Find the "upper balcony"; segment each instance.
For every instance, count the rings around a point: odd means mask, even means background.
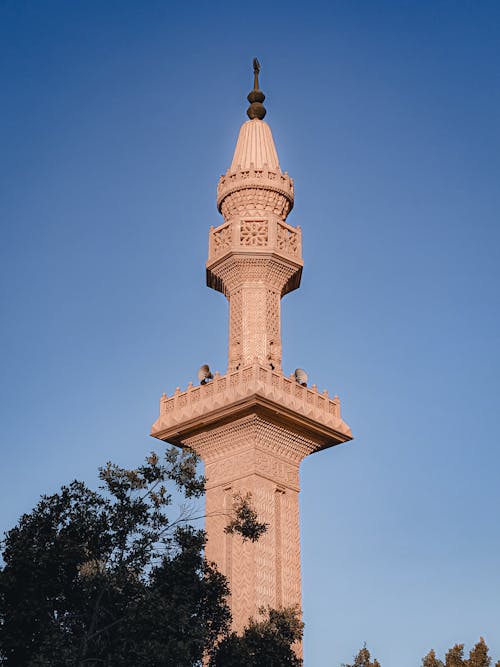
[[[209,234],[209,264],[230,252],[241,251],[274,251],[291,259],[301,261],[302,247],[301,228],[292,226],[281,220],[272,217],[268,218],[245,219],[227,222],[215,228],[211,226]]]
[[[233,208],[230,203],[232,195],[242,190],[248,190],[253,191],[257,190],[268,191],[280,196],[283,201],[280,203],[281,209],[279,215],[284,219],[293,207],[294,197],[294,190],[293,181],[287,172],[283,173],[278,168],[270,169],[267,165],[262,168],[257,168],[252,164],[249,168],[245,169],[228,170],[220,179],[217,188],[217,207],[226,219]]]

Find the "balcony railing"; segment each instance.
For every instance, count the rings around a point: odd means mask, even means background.
[[[337,396],[331,399],[326,390],[320,394],[315,385],[308,387],[298,384],[293,376],[286,377],[280,373],[262,366],[257,363],[222,376],[217,373],[212,381],[204,385],[193,385],[190,381],[186,390],[182,392],[178,387],[172,396],[168,397],[164,394],[160,402],[160,417],[179,417],[182,412],[203,404],[208,411],[211,404],[228,404],[243,395],[254,393],[262,393],[282,404],[286,407],[296,410],[306,415],[312,411],[316,418],[327,417],[341,420],[340,407],[340,402]]]
[[[292,226],[282,221],[274,219],[246,219],[236,221],[226,222],[217,228],[211,227],[209,234],[209,261],[213,261],[229,252],[252,248],[254,250],[272,250],[297,259],[301,259],[301,228]]]

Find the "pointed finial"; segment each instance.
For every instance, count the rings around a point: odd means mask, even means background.
[[[260,64],[257,58],[253,58],[254,79],[254,90],[259,90],[259,83],[258,78],[260,71]]]
[[[256,118],[262,120],[266,114],[266,110],[262,103],[265,99],[265,95],[259,88],[259,80],[258,80],[260,69],[260,64],[257,58],[253,58],[254,80],[254,87],[247,97],[248,101],[250,102],[250,106],[247,110],[247,114],[250,119],[254,119]]]

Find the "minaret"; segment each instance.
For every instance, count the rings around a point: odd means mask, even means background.
[[[301,605],[299,513],[299,464],[306,455],[352,439],[351,429],[341,420],[339,400],[304,384],[303,378],[287,377],[282,372],[280,301],[282,296],[299,287],[303,263],[301,249],[301,229],[288,224],[286,220],[294,202],[293,181],[281,168],[270,127],[265,121],[264,94],[258,87],[259,63],[254,59],[254,88],[249,95],[248,121],[241,126],[231,166],[220,179],[217,190],[217,206],[225,221],[209,232],[209,257],[206,265],[208,286],[223,293],[229,301],[228,369],[225,375],[215,374],[213,380],[161,398],[160,415],[150,433],[157,438],[196,451],[205,462],[207,559],[215,562],[230,582],[233,625],[239,631],[261,606],[279,607]],[[240,536],[224,532],[236,494],[251,493],[253,505],[262,521],[268,523],[268,531],[256,542],[243,542]]]

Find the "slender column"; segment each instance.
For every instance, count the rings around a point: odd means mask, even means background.
[[[274,370],[281,370],[281,337],[280,314],[280,294],[278,290],[271,287],[263,281],[252,283],[247,283],[229,295],[229,350],[228,367],[230,371],[238,370],[240,366],[248,365],[256,360]]]

